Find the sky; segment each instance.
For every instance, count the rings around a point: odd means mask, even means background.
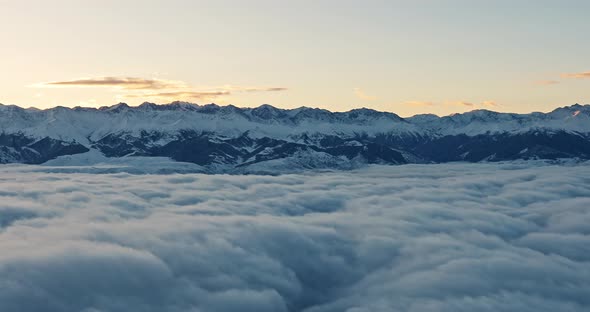
[[[423,113],[443,115],[479,109],[522,113],[551,110],[557,107],[590,101],[590,41],[585,39],[590,30],[590,1],[530,1],[418,0],[414,1],[380,0],[349,1],[311,0],[290,1],[181,0],[23,1],[0,0],[0,103],[39,108],[112,105],[122,101],[135,106],[145,101],[163,103],[179,100],[201,104],[214,103],[250,107],[268,104],[281,108],[316,107],[337,111],[366,107],[407,116]]]

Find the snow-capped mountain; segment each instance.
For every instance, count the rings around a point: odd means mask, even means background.
[[[574,105],[560,108],[548,113],[514,114],[479,110],[442,117],[431,115],[418,115],[408,118],[402,118],[396,114],[363,108],[344,112],[335,112],[314,108],[281,109],[268,105],[251,108],[173,102],[165,105],[145,103],[134,108],[122,103],[110,107],[92,108],[71,108],[59,107],[43,110],[0,105],[0,163],[23,163],[40,164],[59,157],[58,163],[65,164],[81,155],[99,155],[103,157],[158,156],[196,164],[211,172],[249,172],[274,168],[280,169],[315,168],[352,168],[365,163],[399,164],[456,161],[493,161],[519,159],[590,158],[590,105]]]

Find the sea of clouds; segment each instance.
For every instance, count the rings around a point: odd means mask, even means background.
[[[130,173],[94,174],[74,169],[64,172],[36,166],[0,166],[0,311],[159,311],[305,311],[309,312],[346,311],[590,311],[590,165],[532,165],[522,164],[465,164],[378,166],[347,172],[289,174],[277,176],[180,174],[134,174]]]

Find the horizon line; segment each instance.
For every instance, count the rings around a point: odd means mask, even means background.
[[[120,102],[112,105],[94,106],[83,106],[79,105],[75,106],[66,106],[60,105],[44,108],[38,108],[33,106],[25,107],[15,104],[5,104],[0,102],[0,106],[12,106],[27,110],[45,111],[58,108],[75,109],[89,109],[102,110],[112,108],[120,105],[124,105],[130,108],[138,108],[143,105],[148,104],[159,106],[165,106],[184,103],[185,104],[193,105],[198,107],[202,107],[210,105],[214,105],[220,107],[227,107],[231,106],[241,109],[255,109],[264,106],[269,106],[279,110],[290,111],[304,108],[324,110],[333,113],[346,113],[364,109],[382,113],[390,113],[402,118],[410,118],[418,116],[431,115],[437,116],[439,118],[465,114],[478,111],[486,111],[501,114],[509,114],[524,115],[536,113],[541,113],[546,114],[561,108],[566,108],[574,106],[590,106],[590,103],[584,104],[576,103],[563,106],[558,106],[551,110],[545,112],[541,111],[532,111],[525,113],[501,112],[489,109],[479,108],[459,113],[453,113],[446,115],[440,115],[433,113],[422,113],[403,117],[392,111],[383,111],[363,106],[344,111],[333,111],[325,108],[305,106],[305,105],[294,108],[280,108],[267,103],[263,103],[255,107],[243,106],[238,106],[230,103],[228,104],[218,104],[213,102],[204,104],[199,104],[197,103],[178,100],[167,103],[157,103],[145,101],[137,105],[130,105],[125,102]]]

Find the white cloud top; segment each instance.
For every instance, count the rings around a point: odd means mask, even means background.
[[[590,295],[590,167],[586,164],[570,166],[531,166],[523,164],[450,164],[385,167],[377,166],[350,172],[272,176],[182,175],[91,174],[82,172],[56,173],[49,167],[7,166],[0,168],[0,311],[311,311],[589,311]]]

